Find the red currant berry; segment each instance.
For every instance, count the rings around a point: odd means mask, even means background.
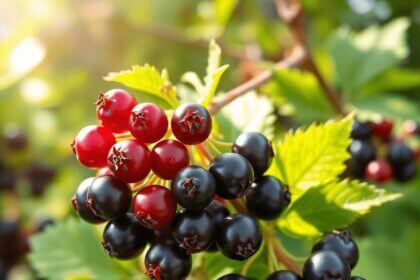
[[[96,103],[97,107],[96,111],[98,120],[99,119],[105,128],[106,127],[115,133],[120,133],[129,130],[129,117],[132,109],[136,104],[136,100],[131,94],[124,90],[120,89],[114,89],[110,90],[104,94],[100,94]]]
[[[384,183],[390,179],[391,179],[393,175],[393,171],[391,166],[387,161],[383,160],[377,160],[370,162],[367,166],[365,171],[365,175],[366,179],[379,183]]]
[[[212,122],[211,117],[207,109],[200,105],[195,103],[185,103],[177,108],[174,112],[171,121],[171,127],[174,134],[177,139],[183,143],[189,145],[198,144],[202,142],[207,139],[211,131],[212,126]]]
[[[115,144],[110,150],[108,156],[108,166],[111,171],[116,178],[124,182],[136,182],[141,180],[145,178],[150,171],[151,167],[151,160],[150,153],[146,145],[141,142],[137,140],[125,140]]]
[[[162,186],[156,185],[151,185],[142,189],[135,195],[133,208],[134,212],[137,217],[138,221],[144,226],[151,229],[156,229],[161,228],[170,223],[173,219],[176,213],[176,203],[172,195],[171,191],[166,188]]]
[[[107,162],[107,155],[110,149],[115,143],[115,139],[111,131],[106,128],[99,126],[87,126],[82,129],[78,134],[72,144],[72,148],[76,155],[78,160],[84,165],[91,168],[100,168],[106,166]]]
[[[112,175],[112,174],[111,170],[107,167],[103,167],[105,168],[98,169],[96,175],[98,177],[108,175]]]
[[[153,143],[158,141],[164,136],[167,131],[168,127],[168,120],[166,115],[164,111],[158,106],[152,103],[141,103],[134,107],[131,112],[129,120],[130,130],[131,134],[136,138],[141,140],[146,143]]]
[[[188,151],[186,147],[181,142],[174,140],[163,140],[156,144],[152,151],[151,155],[152,161],[152,169],[155,174],[164,179],[169,180],[174,179],[179,170],[180,170],[188,165],[190,160]]]
[[[388,139],[391,134],[393,126],[393,122],[391,120],[387,119],[382,119],[381,121],[373,123],[373,134],[378,137],[385,140]]]

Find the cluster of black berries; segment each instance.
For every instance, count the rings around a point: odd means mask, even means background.
[[[413,178],[416,173],[416,161],[418,158],[418,151],[412,149],[401,139],[397,139],[392,136],[393,122],[386,119],[376,122],[369,122],[355,121],[353,127],[351,135],[353,140],[349,148],[351,158],[348,162],[348,170],[351,176],[358,178],[363,178],[376,183],[383,183],[388,181],[392,178],[398,181],[404,182]],[[412,121],[406,121],[403,126],[403,132],[405,137],[415,136],[419,137],[420,133],[419,124]]]
[[[346,231],[336,232],[325,235],[320,241],[313,246],[312,251],[312,255],[307,258],[304,264],[303,269],[302,276],[301,276],[294,272],[286,270],[277,271],[271,274],[267,278],[267,280],[353,280],[364,280],[364,278],[357,276],[351,276],[351,271],[357,263],[359,258],[359,250],[352,238],[350,232]],[[247,277],[237,274],[229,274],[219,278],[218,280],[252,280],[252,278]]]
[[[103,247],[110,256],[120,259],[129,259],[140,255],[147,243],[151,243],[144,262],[146,274],[153,279],[184,279],[190,272],[192,263],[191,254],[207,250],[214,251],[218,249],[227,257],[237,260],[245,260],[254,254],[261,246],[262,236],[257,219],[269,220],[277,218],[290,202],[290,194],[287,186],[272,176],[263,176],[274,156],[270,143],[261,133],[243,133],[237,138],[230,153],[221,154],[210,161],[208,168],[191,164],[187,145],[196,145],[197,150],[206,148],[202,143],[208,138],[212,127],[210,114],[202,105],[188,102],[176,108],[169,122],[164,111],[155,104],[147,103],[136,104],[134,97],[124,90],[112,90],[99,96],[97,104],[97,116],[103,126],[85,127],[77,136],[72,146],[80,162],[90,168],[107,168],[95,177],[85,179],[78,187],[72,202],[80,217],[93,224],[109,221],[103,232]],[[230,214],[224,202],[244,197],[249,214]],[[166,135],[169,123],[176,140],[160,140]],[[157,177],[169,183],[170,188],[154,183]],[[132,198],[132,186],[142,186]],[[124,135],[127,140],[117,141],[120,135]],[[147,146],[156,142],[150,152]]]

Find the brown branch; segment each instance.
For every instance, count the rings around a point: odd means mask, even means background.
[[[209,40],[192,38],[188,36],[183,32],[173,29],[159,25],[153,24],[141,24],[136,26],[137,30],[142,33],[146,33],[151,35],[158,39],[167,40],[177,43],[189,46],[206,49],[208,48],[210,42]],[[254,60],[254,58],[247,55],[245,51],[240,49],[235,49],[230,46],[228,46],[220,39],[217,40],[217,44],[221,47],[223,54],[232,59],[241,61],[248,60]]]
[[[299,275],[301,275],[301,270],[288,256],[284,254],[279,244],[277,239],[273,238],[271,244],[273,247],[274,253],[278,261],[282,263],[286,266],[286,268],[298,274]]]
[[[337,113],[344,115],[346,114],[345,108],[339,95],[328,83],[317,66],[314,60],[310,50],[305,31],[304,20],[301,3],[300,0],[275,0],[278,14],[288,26],[296,44],[300,45],[306,52],[306,57],[303,66],[305,68],[314,75],[327,98]]]
[[[213,115],[217,113],[221,108],[249,91],[258,87],[262,85],[271,79],[275,70],[270,69],[262,72],[253,78],[229,91],[228,92],[213,99],[213,100],[209,107],[209,112]],[[298,46],[292,50],[291,54],[284,59],[280,61],[276,64],[274,68],[277,69],[290,68],[296,66],[302,62],[305,56],[303,49]]]

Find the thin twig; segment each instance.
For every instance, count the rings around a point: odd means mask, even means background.
[[[298,46],[292,49],[291,54],[286,57],[282,60],[275,64],[274,69],[269,69],[262,72],[253,78],[229,91],[224,94],[214,98],[209,108],[209,112],[213,115],[217,113],[220,109],[234,100],[239,97],[253,89],[257,88],[267,82],[272,78],[273,74],[276,69],[290,68],[296,66],[303,61],[304,55],[303,49]]]
[[[344,106],[338,93],[331,87],[322,74],[315,62],[310,50],[306,35],[302,6],[300,0],[275,0],[277,11],[279,15],[288,26],[296,44],[301,46],[305,51],[306,55],[305,60],[302,66],[314,75],[327,98],[337,113],[344,115],[346,114]]]
[[[271,241],[273,248],[274,252],[278,261],[284,264],[287,268],[288,269],[300,275],[301,275],[301,271],[299,267],[295,265],[295,263],[289,258],[284,254],[282,250],[278,240],[275,238],[271,239]]]
[[[246,214],[248,213],[247,209],[243,206],[240,200],[241,199],[235,199],[233,200],[229,200],[229,202],[235,210],[239,213]]]

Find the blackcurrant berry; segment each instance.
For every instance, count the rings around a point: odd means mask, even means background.
[[[151,185],[142,189],[135,195],[133,204],[134,202],[133,210],[139,222],[144,226],[151,229],[156,229],[161,228],[171,223],[175,215],[176,211],[176,203],[170,190],[162,186],[156,185]]]
[[[135,182],[139,181],[143,179],[147,176],[151,169],[151,156],[147,146],[138,140],[125,140],[115,144],[110,150],[108,156],[108,167],[116,178],[121,181],[126,182]]]
[[[153,143],[158,141],[166,134],[168,127],[168,120],[166,115],[164,111],[158,106],[152,103],[141,103],[134,107],[131,112],[129,121],[131,134],[136,138],[146,143]]]
[[[106,127],[115,133],[120,133],[129,130],[129,117],[132,109],[136,104],[136,100],[131,94],[124,90],[120,89],[114,89],[108,91],[104,94],[100,94],[96,103],[96,113],[98,118],[101,122],[104,127]]]
[[[151,246],[147,252],[145,258],[145,266],[147,270],[146,275],[152,279],[161,280],[181,280],[186,278],[191,270],[192,264],[192,260],[191,255],[188,254],[183,250],[174,244],[168,244],[158,243]]]
[[[303,278],[306,280],[326,280],[324,279],[333,280],[350,280],[350,274],[351,270],[349,264],[343,258],[333,251],[325,250],[327,251],[320,251],[316,252],[309,257],[305,262],[303,269]]]
[[[172,231],[171,225],[167,225],[161,228],[152,230],[152,243],[164,243],[173,242],[174,240],[173,236]]]
[[[416,174],[416,165],[414,162],[410,162],[402,166],[396,166],[394,169],[394,174],[395,179],[401,182],[405,182],[408,181],[413,178]]]
[[[152,162],[152,169],[155,174],[164,179],[168,180],[172,180],[181,169],[188,166],[190,160],[188,151],[186,147],[181,142],[174,140],[163,140],[156,144],[153,149],[151,154]]]
[[[78,187],[75,194],[72,199],[72,204],[74,208],[82,219],[90,223],[96,224],[104,222],[105,220],[96,215],[95,214],[88,206],[87,201],[87,192],[89,188],[92,184],[95,179],[95,177],[91,177],[82,181]]]
[[[291,195],[288,190],[288,186],[283,183],[273,176],[263,176],[258,178],[257,178],[251,186],[245,193],[246,206],[249,212],[257,218],[265,220],[271,220],[277,218],[289,204],[291,200]]]
[[[174,134],[177,139],[183,143],[189,145],[198,144],[202,142],[207,139],[211,131],[212,125],[212,120],[210,115],[206,108],[198,104],[194,103],[185,103],[180,106],[175,110],[171,120],[171,127]]]
[[[394,168],[400,166],[402,166],[408,163],[413,161],[414,157],[414,154],[410,147],[405,144],[405,143],[398,142],[390,145],[388,153],[388,159],[393,166]]]
[[[55,168],[39,164],[40,163],[36,163],[29,166],[25,171],[25,176],[29,183],[30,187],[31,195],[35,196],[39,196],[44,193],[46,188],[51,181],[55,177],[56,173]]]
[[[251,165],[245,157],[235,153],[224,153],[213,159],[209,166],[209,170],[216,180],[217,190],[217,195],[226,199],[234,199],[242,196],[247,188],[251,185],[254,178],[253,170]]]
[[[377,183],[384,183],[391,179],[393,175],[393,171],[391,166],[387,161],[383,160],[374,160],[367,165],[365,171],[365,175],[366,179]]]
[[[370,123],[368,122],[363,122],[356,120],[353,123],[353,125],[351,133],[351,137],[354,139],[367,139],[371,136],[372,132],[372,128]]]
[[[273,273],[268,276],[267,280],[303,280],[299,275],[291,271],[285,270],[281,270]]]
[[[73,151],[74,151],[80,163],[81,163],[87,167],[94,168],[99,168],[103,167],[107,165],[107,155],[110,149],[115,143],[115,139],[111,131],[106,128],[98,126],[87,126],[82,129],[78,134],[72,144]]]
[[[241,134],[240,134],[233,144],[232,148],[232,152],[240,154],[248,160],[252,166],[256,177],[263,175],[266,170],[270,167],[274,154],[271,144],[265,136],[260,133],[254,132],[246,132]]]
[[[24,249],[22,237],[20,230],[19,225],[16,221],[8,220],[0,220],[0,258],[4,263],[5,265],[10,266],[14,265],[20,258],[24,253]]]
[[[375,159],[376,155],[375,149],[374,147],[369,141],[365,140],[353,140],[349,148],[350,153],[353,159],[363,166],[364,166],[370,162]]]
[[[216,192],[216,183],[212,174],[205,169],[199,166],[189,166],[180,170],[172,182],[171,187],[172,192],[176,199],[178,204],[187,209],[202,209],[209,205],[213,199]]]
[[[262,237],[258,223],[253,217],[243,214],[234,214],[236,215],[229,216],[224,219],[222,224],[218,231],[216,241],[219,248],[226,257],[237,260],[245,260],[257,252],[261,245],[262,241]]]
[[[313,246],[312,251],[313,252],[325,250],[330,250],[336,252],[340,256],[345,259],[352,269],[354,268],[358,261],[359,255],[359,251],[357,245],[353,240],[350,231],[341,231],[343,232],[331,233],[326,235],[317,243]]]
[[[151,232],[139,224],[135,216],[130,213],[119,217],[109,222],[106,226],[103,232],[103,240],[102,244],[109,256],[124,260],[133,258],[139,255],[142,251],[151,237]]]
[[[11,169],[4,167],[0,165],[0,192],[3,191],[14,191],[16,184],[17,179],[14,173]]]
[[[216,232],[217,232],[219,228],[220,228],[225,217],[229,216],[230,214],[229,210],[228,210],[224,204],[219,201],[215,200],[213,200],[208,207],[204,208],[213,216],[213,218],[216,224]],[[207,250],[212,252],[218,250],[216,242],[213,242]]]
[[[250,280],[253,278],[249,278],[240,274],[232,273],[230,274],[224,275],[218,278],[217,280]]]
[[[173,234],[175,240],[179,243],[181,247],[189,253],[194,253],[202,251],[208,248],[211,244],[215,236],[216,228],[216,223],[214,220],[212,215],[205,210],[182,210],[177,213],[172,224]]]
[[[16,125],[8,125],[5,130],[4,133],[4,138],[6,146],[11,150],[17,151],[26,148],[28,144],[28,138],[24,130],[18,126]]]
[[[106,220],[114,219],[125,214],[129,209],[131,205],[131,192],[129,186],[125,183],[118,180],[113,177],[114,176],[106,176],[96,177],[87,191],[87,199],[86,203],[89,209],[96,215]]]
[[[392,133],[393,123],[391,120],[387,119],[383,119],[381,120],[373,123],[373,134],[377,137],[386,140],[390,137],[391,133]]]

